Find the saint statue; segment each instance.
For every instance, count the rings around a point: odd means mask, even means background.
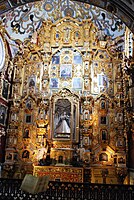
[[[44,158],[45,159],[47,154],[48,148],[48,146],[44,147],[43,147],[39,149],[38,148],[37,159],[38,161]]]
[[[64,42],[67,42],[68,43],[70,39],[71,32],[71,28],[70,27],[66,27],[64,30]]]
[[[70,133],[69,117],[70,116],[66,115],[66,112],[65,112],[64,111],[63,115],[61,115],[57,126],[55,132],[56,133]]]

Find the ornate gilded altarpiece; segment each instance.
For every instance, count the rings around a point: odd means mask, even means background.
[[[50,20],[43,21],[41,28],[34,32],[31,39],[25,39],[13,61],[14,67],[14,72],[12,94],[12,102],[9,115],[9,123],[7,136],[6,153],[6,164],[14,164],[17,166],[22,166],[21,171],[34,172],[35,175],[44,175],[48,173],[53,173],[52,180],[70,181],[74,180],[80,182],[84,181],[100,183],[121,183],[127,175],[126,158],[128,148],[127,141],[125,124],[126,120],[124,105],[125,86],[123,80],[124,76],[121,51],[116,51],[118,44],[122,42],[122,37],[118,37],[113,40],[110,36],[106,36],[103,31],[99,30],[90,19],[77,20],[69,16],[60,19],[54,23]],[[71,174],[69,180],[59,175],[64,171]],[[79,173],[79,177],[72,179],[73,175],[76,177]]]

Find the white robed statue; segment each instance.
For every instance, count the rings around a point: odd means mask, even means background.
[[[56,128],[55,133],[70,133],[69,118],[70,117],[66,115],[66,112],[64,112],[64,114],[60,116],[60,119]]]
[[[37,159],[38,161],[44,158],[46,158],[47,151],[48,149],[48,145],[45,149],[45,147],[43,147],[39,149],[38,148]]]

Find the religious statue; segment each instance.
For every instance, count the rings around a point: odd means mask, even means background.
[[[38,149],[37,159],[38,161],[44,158],[45,159],[47,154],[48,148],[47,144],[46,147],[41,147],[43,148]]]
[[[66,27],[64,30],[64,42],[67,42],[68,43],[70,39],[71,32],[71,28],[70,27]]]
[[[55,132],[58,133],[70,133],[69,117],[66,113],[67,112],[64,112],[63,115],[61,115],[57,126]]]

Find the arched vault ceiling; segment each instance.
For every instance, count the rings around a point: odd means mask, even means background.
[[[58,0],[41,0],[43,1],[38,1],[20,6],[9,11],[0,16],[0,19],[5,27],[7,31],[10,36],[10,38],[14,38],[18,39],[23,40],[26,38],[31,37],[34,31],[39,30],[42,24],[42,21],[47,21],[47,20],[51,21],[55,23],[60,19],[66,17],[70,16],[68,17],[77,18],[78,22],[88,19],[90,19],[98,29],[99,30],[101,30],[109,37],[115,38],[123,35],[125,30],[125,24],[122,22],[123,21],[113,14],[99,7],[81,2],[68,0],[56,1]]]
[[[99,0],[76,0],[74,1],[79,1],[100,7],[108,11],[113,13],[121,19],[132,31],[133,33],[134,31],[134,0]],[[38,0],[0,0],[0,15],[12,9],[17,7],[18,6],[23,5],[27,3],[36,1]]]

